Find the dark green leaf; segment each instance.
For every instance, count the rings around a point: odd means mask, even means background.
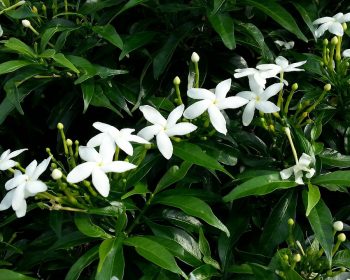
[[[123,200],[133,195],[140,194],[144,194],[149,193],[149,192],[148,188],[146,184],[141,182],[137,182],[139,183],[136,183],[134,188],[130,191],[124,194],[121,198]]]
[[[124,211],[125,207],[122,203],[119,203],[119,205],[112,205],[101,208],[89,208],[87,211],[87,213],[92,214],[105,216],[118,217]]]
[[[343,155],[335,150],[329,149],[325,149],[322,153],[318,154],[322,162],[322,164],[328,165],[333,167],[346,168],[350,167],[350,156],[348,155]]]
[[[90,102],[91,105],[98,107],[102,107],[110,109],[112,111],[121,117],[123,117],[121,113],[114,107],[106,96],[103,92],[101,86],[95,85],[95,91],[93,96]]]
[[[20,54],[31,57],[32,58],[36,58],[37,56],[33,49],[27,45],[23,42],[16,38],[10,38],[7,42],[6,40],[5,47],[6,47]]]
[[[52,57],[57,63],[69,69],[78,74],[81,72],[76,68],[74,64],[61,53],[57,53],[52,56]]]
[[[307,10],[307,7],[297,2],[293,1],[292,3],[298,11],[301,16],[311,32],[315,40],[316,41],[315,30],[315,26],[313,23],[313,21],[310,16]]]
[[[314,184],[321,185],[325,185],[329,184],[334,185],[343,185],[348,187],[350,183],[350,171],[337,171],[329,173],[322,175],[317,176],[313,178],[312,178],[311,182]]]
[[[33,278],[17,272],[11,270],[5,269],[0,269],[0,279],[3,280],[35,280],[38,278]]]
[[[234,31],[234,24],[233,20],[229,14],[227,13],[221,13],[219,14],[213,14],[208,16],[208,18],[213,28],[219,35],[224,44],[228,49],[233,50],[236,46]]]
[[[209,280],[213,278],[214,277],[219,277],[220,275],[220,273],[213,267],[210,265],[206,264],[197,268],[191,272],[190,276],[196,277],[193,279],[200,280]]]
[[[118,48],[122,50],[123,48],[123,42],[119,35],[115,29],[112,25],[108,24],[109,25],[101,26],[94,26],[92,29],[94,32],[98,34],[103,38],[108,41],[112,44]]]
[[[11,60],[13,61],[8,61],[0,64],[0,75],[8,73],[13,72],[23,67],[33,64],[33,62],[22,60]]]
[[[81,84],[81,89],[83,93],[84,106],[83,113],[85,113],[94,95],[95,89],[95,84],[93,80],[94,79],[90,79],[82,83]]]
[[[130,0],[118,11],[117,15],[118,15],[133,7],[146,2],[149,0]]]
[[[219,270],[220,270],[220,266],[218,262],[211,257],[211,252],[209,243],[205,237],[204,233],[202,228],[200,228],[199,233],[199,248],[203,255],[203,261],[207,264],[208,264]]]
[[[308,200],[307,205],[306,216],[310,216],[309,215],[311,211],[317,204],[321,197],[321,195],[318,187],[309,183],[308,186],[309,189],[308,194]]]
[[[119,60],[121,60],[127,55],[131,52],[142,47],[143,46],[151,42],[157,33],[152,31],[143,31],[145,32],[141,32],[135,33],[131,35],[124,39],[124,43],[121,54],[120,53]]]
[[[345,267],[348,269],[350,269],[350,251],[349,249],[345,249],[345,250],[338,251],[333,258],[333,265],[336,266],[341,267]]]
[[[89,214],[76,213],[74,217],[74,221],[76,225],[80,232],[90,237],[106,238],[110,238],[111,236],[105,232],[102,228],[94,224],[90,218]]]

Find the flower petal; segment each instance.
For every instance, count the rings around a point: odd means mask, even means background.
[[[343,28],[341,23],[337,22],[335,22],[331,24],[328,29],[330,33],[334,34],[338,36],[343,36],[344,32]]]
[[[315,36],[318,38],[322,36],[327,29],[328,31],[329,26],[333,23],[331,22],[327,22],[325,23],[320,26],[319,27],[319,28],[315,30]]]
[[[5,183],[5,188],[6,190],[10,190],[24,183],[28,177],[26,175],[22,174],[16,176]]]
[[[148,141],[152,139],[155,135],[157,135],[162,128],[160,125],[156,124],[154,125],[148,126],[142,129],[137,135],[147,140]]]
[[[20,218],[25,216],[27,208],[27,204],[25,199],[24,199],[17,209],[15,211],[17,218]]]
[[[262,94],[259,95],[260,99],[264,101],[268,100],[271,97],[275,95],[282,89],[283,85],[283,83],[277,83],[273,84],[267,88],[265,90]]]
[[[171,141],[167,134],[164,132],[162,131],[158,133],[156,137],[157,142],[157,146],[162,155],[167,159],[170,159],[173,153],[173,146]]]
[[[208,108],[211,103],[212,105],[212,101],[206,99],[197,102],[188,107],[184,112],[184,117],[188,119],[192,119],[196,118],[205,112]]]
[[[4,160],[0,161],[0,170],[4,171],[15,166],[16,164],[16,162],[10,159],[11,160]]]
[[[110,189],[110,185],[109,180],[106,174],[99,168],[94,168],[92,172],[92,182],[97,191],[104,197],[107,197],[109,194]]]
[[[310,170],[306,173],[306,177],[309,178],[313,177],[313,176],[315,173],[316,172],[314,168],[313,168],[309,169]]]
[[[100,154],[97,152],[95,148],[84,146],[79,146],[79,154],[82,159],[88,162],[101,162],[102,159]]]
[[[8,156],[7,159],[10,159],[20,154],[24,151],[29,150],[26,148],[24,149],[22,149],[11,152]]]
[[[272,113],[277,112],[281,109],[273,103],[269,101],[258,101],[260,102],[256,102],[255,107],[260,111],[266,113]]]
[[[46,170],[51,160],[51,157],[48,157],[48,158],[44,160],[38,165],[33,174],[30,178],[32,180],[37,180],[42,173]]]
[[[284,72],[300,71],[305,71],[304,69],[300,69],[296,68],[306,63],[308,61],[300,61],[302,62],[293,63],[289,65],[284,70]]]
[[[148,141],[141,137],[136,135],[130,135],[127,137],[127,141],[138,143],[143,144],[149,144],[149,141]]]
[[[183,104],[181,104],[181,105],[177,107],[173,110],[172,110],[167,119],[167,123],[166,127],[169,128],[170,128],[175,125],[177,121],[181,118],[185,108]]]
[[[8,149],[2,153],[0,157],[0,161],[6,158],[7,158],[10,153],[10,149]]]
[[[350,57],[350,49],[347,49],[343,51],[343,56],[346,57]]]
[[[245,105],[249,102],[249,100],[245,98],[237,96],[230,96],[232,97],[225,98],[216,103],[217,107],[221,110],[228,109],[233,109],[238,108]]]
[[[148,105],[143,105],[145,106],[140,106],[139,108],[143,114],[145,119],[151,123],[161,125],[161,126],[165,126],[166,124],[166,119],[161,115],[159,111],[158,111],[154,108]]]
[[[293,167],[288,167],[290,168],[285,169],[281,171],[280,170],[280,175],[283,180],[287,179],[291,177],[293,173]]]
[[[254,116],[255,108],[255,100],[251,100],[246,106],[243,112],[242,119],[243,124],[244,126],[248,126],[251,122]]]
[[[35,181],[33,181],[27,182],[26,186],[26,190],[31,194],[34,195],[41,192],[45,192],[48,188],[46,184],[41,181],[37,180]]]
[[[100,131],[105,133],[109,133],[111,131],[115,131],[115,130],[119,131],[119,130],[112,126],[111,125],[100,122],[95,122],[94,124],[93,122],[93,127]]]
[[[102,143],[99,149],[99,154],[101,158],[104,163],[112,162],[113,158],[114,155],[116,150],[116,146],[115,141],[111,138],[104,138]]]
[[[165,132],[169,137],[174,136],[185,135],[190,133],[197,129],[197,126],[194,125],[190,123],[181,122],[170,128],[165,131]]]
[[[25,203],[25,183],[19,185],[14,191],[12,202],[12,207],[15,211],[21,207],[21,203],[22,205],[24,201]]]
[[[102,143],[104,138],[106,137],[110,137],[109,134],[103,133],[104,132],[100,133],[93,137],[87,142],[86,146],[89,147],[93,147],[100,146]]]
[[[120,161],[114,161],[112,162],[107,164],[102,167],[102,171],[106,173],[111,172],[118,173],[122,173],[128,171],[137,167],[137,166],[128,162]]]
[[[0,211],[6,210],[11,207],[14,193],[14,190],[13,190],[9,192],[8,192],[2,200],[0,204]]]
[[[302,153],[301,157],[299,159],[298,163],[302,168],[306,167],[310,167],[309,166],[312,162],[312,157],[305,153]]]
[[[258,70],[254,68],[245,68],[243,69],[235,69],[236,74],[235,72],[234,76],[235,78],[239,78],[247,76],[254,75],[257,71],[258,73]]]
[[[243,98],[249,101],[254,99],[256,98],[256,94],[254,92],[250,91],[243,91],[238,93],[237,92],[236,96],[239,97]]]
[[[114,139],[118,147],[127,154],[129,155],[133,155],[133,147],[128,140],[122,137],[119,137]]]
[[[256,68],[262,71],[268,71],[272,70],[280,72],[281,71],[281,67],[279,65],[273,64],[259,64],[261,65],[257,65]]]
[[[80,182],[87,178],[91,175],[93,169],[95,168],[96,164],[93,162],[85,162],[75,167],[67,176],[67,181],[70,183],[75,183]]]
[[[226,125],[226,121],[223,115],[220,111],[218,107],[214,105],[210,105],[212,106],[209,106],[208,111],[210,119],[211,122],[214,128],[219,132],[226,135],[227,131]]]
[[[338,21],[341,23],[348,22],[350,21],[350,13],[347,13],[341,17]]]
[[[193,99],[203,99],[210,100],[214,101],[216,98],[215,94],[212,92],[206,89],[198,88],[192,88],[188,90],[187,93],[188,96]]]
[[[331,17],[323,17],[321,18],[320,18],[314,21],[313,24],[323,24],[328,22],[332,22],[335,20]]]
[[[279,56],[275,59],[275,63],[281,67],[283,69],[285,68],[289,65],[289,61],[285,58],[283,56]]]
[[[231,79],[227,79],[219,83],[216,87],[215,91],[216,99],[221,100],[219,99],[224,99],[229,91],[230,91],[231,85]]]
[[[26,167],[25,173],[28,177],[32,177],[33,173],[34,173],[36,168],[37,168],[37,162],[38,161],[34,160]]]

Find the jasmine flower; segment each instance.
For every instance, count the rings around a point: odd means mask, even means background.
[[[0,170],[2,170],[3,171],[13,167],[16,165],[16,162],[11,159],[28,149],[22,149],[11,152],[10,153],[10,149],[9,149],[2,153],[2,154],[0,157]]]
[[[317,25],[321,24],[320,25],[317,30],[316,28],[315,35],[318,39],[320,37],[324,34],[324,32],[328,30],[331,33],[338,36],[343,36],[344,32],[342,25],[342,23],[350,21],[350,13],[345,14],[341,13],[337,13],[335,16],[331,17],[323,17],[318,19],[313,22],[313,24]]]
[[[312,162],[312,158],[308,155],[304,153],[303,153],[296,164],[293,166],[283,170],[279,173],[282,179],[287,179],[291,177],[294,172],[295,182],[299,184],[304,184],[303,179],[303,171],[306,172],[306,176],[307,178],[311,178],[315,173],[315,169],[309,167]]]

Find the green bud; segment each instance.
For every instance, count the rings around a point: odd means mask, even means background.
[[[55,163],[51,163],[51,168],[53,169],[57,168],[57,164]]]
[[[294,83],[292,86],[292,90],[295,91],[298,89],[298,83]]]
[[[47,148],[45,149],[47,153],[51,153],[51,152],[50,148]]]
[[[326,84],[324,87],[325,92],[326,91],[330,91],[331,89],[331,84]]]
[[[288,221],[288,225],[293,226],[295,222],[294,221],[292,218],[289,218]]]
[[[144,146],[146,147],[144,148],[148,150],[152,148],[152,144],[145,144]]]
[[[342,231],[344,227],[344,226],[343,222],[339,221],[337,221],[333,223],[333,227],[335,231]]]
[[[177,76],[176,76],[173,81],[173,84],[176,85],[180,85],[181,81],[179,77]]]
[[[58,123],[57,125],[57,129],[62,130],[64,127],[65,126],[61,123]]]
[[[346,238],[346,235],[344,233],[340,233],[337,237],[340,242],[345,242]]]
[[[34,7],[33,5],[32,10],[32,12],[36,14],[38,14],[38,10],[35,5]]]
[[[343,30],[346,31],[347,29],[347,25],[345,21],[344,23],[342,23]]]
[[[68,146],[72,146],[73,145],[73,141],[71,139],[67,139],[66,142]]]
[[[341,267],[340,270],[342,272],[346,272],[346,268],[345,267]]]
[[[331,44],[333,45],[337,45],[339,40],[338,39],[335,35],[331,40]]]
[[[293,260],[296,262],[300,262],[301,260],[301,255],[300,254],[296,254],[293,256]]]
[[[326,46],[327,46],[329,42],[328,39],[324,39],[323,41],[323,45]]]

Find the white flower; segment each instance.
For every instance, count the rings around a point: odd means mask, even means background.
[[[272,113],[277,112],[281,109],[267,99],[277,94],[282,88],[283,84],[279,83],[275,83],[270,86],[264,90],[264,89],[258,86],[251,86],[251,91],[244,91],[237,94],[239,96],[245,99],[249,102],[244,109],[242,117],[243,125],[248,126],[251,122],[254,116],[255,108],[262,112],[267,113]]]
[[[191,56],[191,61],[194,63],[198,63],[200,59],[199,55],[195,52],[193,52]]]
[[[275,44],[279,46],[284,48],[284,49],[288,50],[293,48],[295,43],[293,42],[295,41],[284,42],[286,41],[277,40],[273,42],[275,43]]]
[[[98,130],[102,132],[95,136],[88,141],[87,146],[90,147],[94,147],[104,145],[110,146],[108,149],[115,151],[116,145],[128,155],[133,155],[133,148],[130,142],[134,142],[144,144],[149,144],[149,142],[142,138],[136,135],[132,135],[135,129],[126,128],[120,130],[110,125],[100,122],[96,122],[92,125]]]
[[[316,25],[321,24],[315,31],[315,35],[317,38],[321,37],[324,33],[324,32],[328,30],[331,33],[338,36],[343,36],[344,32],[342,25],[342,23],[350,21],[350,13],[345,14],[345,16],[343,13],[339,13],[332,17],[324,17],[317,19],[312,23]]]
[[[238,108],[248,103],[248,101],[243,98],[237,96],[225,97],[230,89],[231,85],[231,79],[227,79],[219,83],[216,87],[214,93],[206,89],[198,88],[193,88],[188,90],[187,93],[188,96],[194,99],[201,99],[201,101],[196,102],[187,108],[184,113],[184,117],[188,119],[193,119],[208,111],[210,121],[215,129],[219,132],[225,134],[227,134],[226,121],[223,115],[220,111],[227,109],[233,109]]]
[[[343,57],[350,57],[350,49],[347,49],[343,51]]]
[[[41,174],[46,170],[50,162],[51,158],[50,157],[42,161],[38,166],[36,159],[33,161],[26,167],[24,175],[19,170],[15,170],[14,177],[5,183],[5,189],[9,191],[2,200],[0,204],[0,211],[5,210],[12,206],[13,209],[16,213],[16,217],[22,217],[25,215],[27,207],[26,198],[34,196],[38,193],[43,192],[47,190],[47,185],[38,179]]]
[[[81,146],[79,148],[79,154],[82,159],[86,162],[79,165],[74,168],[67,176],[67,181],[70,183],[77,183],[82,181],[92,175],[92,183],[96,189],[103,197],[108,197],[110,189],[110,185],[109,180],[106,174],[110,172],[121,173],[136,168],[134,164],[122,161],[113,161],[113,158],[115,150],[111,149],[111,145],[103,145],[102,143],[98,153],[93,147]]]
[[[55,169],[52,171],[51,176],[54,180],[58,180],[62,178],[63,174],[62,171],[56,168],[57,169]]]
[[[192,132],[198,128],[190,123],[183,122],[177,123],[177,122],[181,117],[185,108],[183,104],[174,109],[169,115],[167,119],[166,119],[154,108],[148,105],[140,106],[140,110],[141,110],[146,120],[153,124],[142,129],[138,134],[139,135],[147,140],[151,140],[156,135],[157,146],[162,155],[167,159],[171,158],[173,151],[172,141],[171,143],[170,137],[175,136],[179,136],[188,134]]]
[[[333,223],[333,229],[336,231],[342,231],[344,229],[344,225],[342,221],[337,221]]]
[[[296,165],[293,166],[283,170],[279,173],[282,179],[287,179],[292,176],[294,172],[295,182],[299,184],[304,184],[303,179],[303,171],[306,172],[306,176],[307,178],[311,178],[315,173],[315,169],[309,167],[312,162],[312,158],[308,155],[304,153],[302,155],[296,164]]]
[[[261,64],[257,66],[257,69],[264,71],[274,71],[277,73],[291,72],[300,71],[304,71],[304,69],[302,69],[296,68],[306,63],[308,61],[303,61],[295,63],[289,64],[289,61],[285,58],[283,56],[279,56],[275,59],[275,63],[277,64]]]
[[[22,25],[27,28],[29,28],[31,26],[31,22],[28,20],[24,19],[23,21],[22,19]]]
[[[245,77],[247,76],[249,80],[249,83],[251,87],[257,85],[263,88],[265,88],[266,83],[266,79],[269,78],[275,77],[277,74],[277,72],[273,70],[271,71],[261,71],[257,69],[253,68],[246,68],[242,69],[236,69],[235,72],[234,77],[237,78]]]
[[[0,157],[0,170],[2,170],[3,171],[13,167],[16,165],[16,162],[12,160],[11,159],[16,156],[28,149],[22,149],[11,152],[10,153],[10,149],[9,149],[2,153],[2,154]]]

